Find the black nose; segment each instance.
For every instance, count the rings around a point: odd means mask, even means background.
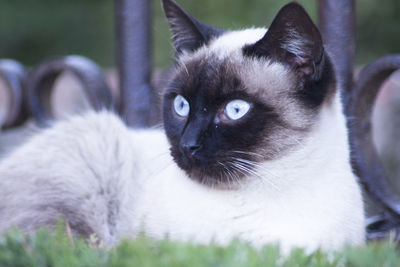
[[[181,149],[184,154],[188,157],[191,158],[200,150],[201,146],[200,144],[192,143],[185,143],[181,144]]]

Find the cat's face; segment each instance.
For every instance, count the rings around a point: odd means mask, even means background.
[[[171,145],[171,153],[178,166],[187,172],[190,177],[204,184],[213,185],[221,184],[228,185],[234,184],[245,177],[257,177],[257,165],[264,161],[278,159],[293,151],[311,130],[318,117],[320,107],[328,103],[335,90],[334,80],[331,67],[323,52],[322,42],[318,30],[304,11],[298,4],[289,4],[280,11],[267,33],[265,29],[253,29],[232,32],[217,30],[196,20],[186,13],[173,0],[164,0],[163,5],[174,34],[174,42],[177,53],[177,62],[175,71],[166,89],[164,97],[164,121],[165,129]]]

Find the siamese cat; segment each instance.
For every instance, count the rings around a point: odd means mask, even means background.
[[[164,130],[151,129],[137,130],[130,129],[112,112],[92,112],[63,121],[33,137],[0,163],[0,232],[16,226],[26,231],[32,231],[41,226],[51,226],[61,217],[65,219],[75,234],[87,236],[94,233],[109,247],[123,238],[133,237],[139,233],[158,239],[166,238],[205,244],[212,242],[223,245],[236,238],[249,242],[257,246],[277,242],[284,249],[299,247],[307,249],[338,249],[345,245],[360,245],[365,238],[363,202],[359,185],[350,165],[348,135],[341,103],[341,91],[337,83],[333,66],[324,48],[319,31],[303,8],[298,3],[289,3],[281,9],[268,29],[256,28],[234,31],[216,29],[200,22],[187,13],[173,0],[161,0],[171,28],[176,55],[176,66],[166,84],[163,99]]]

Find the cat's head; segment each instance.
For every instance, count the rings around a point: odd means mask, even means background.
[[[178,165],[192,178],[202,183],[211,185],[236,183],[247,177],[257,176],[257,166],[262,162],[281,158],[297,149],[301,140],[309,134],[318,118],[321,107],[330,103],[336,89],[334,75],[330,62],[325,53],[319,31],[303,8],[298,3],[289,3],[280,10],[268,30],[255,28],[238,31],[228,31],[217,29],[200,22],[188,14],[174,0],[161,0],[173,34],[173,40],[176,53],[176,68],[165,91],[163,106],[164,126],[171,145],[171,154]]]

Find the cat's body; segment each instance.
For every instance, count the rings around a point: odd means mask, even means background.
[[[304,144],[305,148],[286,160],[266,163],[265,182],[254,176],[254,181],[244,182],[239,190],[211,189],[188,178],[186,174],[178,168],[169,155],[167,140],[162,130],[131,131],[115,115],[104,113],[97,114],[93,113],[64,122],[34,138],[3,161],[0,167],[1,178],[0,231],[4,231],[10,226],[16,224],[22,229],[33,230],[40,226],[54,225],[57,219],[64,216],[76,233],[86,235],[95,233],[109,246],[122,237],[129,237],[143,231],[151,237],[160,238],[168,236],[174,240],[189,240],[205,244],[212,241],[224,244],[237,237],[259,245],[279,241],[286,247],[299,246],[313,249],[322,246],[326,248],[338,248],[344,244],[359,244],[363,242],[364,235],[362,206],[359,189],[347,163],[349,158],[335,157],[343,153],[346,128],[331,129],[330,134],[338,141],[330,144],[331,137],[326,135],[310,137]],[[328,115],[326,123],[332,123],[332,114]],[[310,162],[310,154],[319,155]],[[339,120],[344,120],[343,115],[337,114]],[[315,179],[316,170],[319,177]]]
[[[15,224],[26,230],[32,230],[42,225],[52,225],[60,216],[65,218],[76,233],[85,235],[96,233],[108,246],[122,238],[143,232],[151,237],[207,243],[214,241],[223,245],[236,237],[259,245],[278,241],[283,248],[302,247],[312,250],[318,248],[336,249],[346,244],[355,245],[364,243],[364,223],[363,204],[357,179],[351,170],[347,132],[340,99],[340,90],[336,85],[328,58],[324,58],[318,44],[308,55],[306,50],[311,47],[310,40],[300,40],[297,32],[291,30],[289,38],[280,46],[291,53],[287,55],[277,51],[278,57],[263,57],[264,48],[275,49],[264,29],[252,29],[234,32],[199,30],[200,24],[181,11],[174,2],[165,0],[164,4],[173,29],[182,22],[193,28],[181,36],[175,34],[175,45],[180,54],[176,70],[166,90],[164,102],[164,118],[167,136],[160,130],[130,130],[116,116],[106,112],[92,113],[63,122],[33,138],[0,163],[0,232]],[[190,39],[191,31],[209,39],[202,43]],[[304,12],[293,6],[286,9],[277,20],[284,18],[284,12]],[[306,30],[304,34],[311,39],[318,37],[313,30]],[[279,62],[282,58],[295,65],[293,69]],[[271,37],[278,32],[273,23],[269,31]],[[193,51],[185,49],[192,44],[199,45]]]

